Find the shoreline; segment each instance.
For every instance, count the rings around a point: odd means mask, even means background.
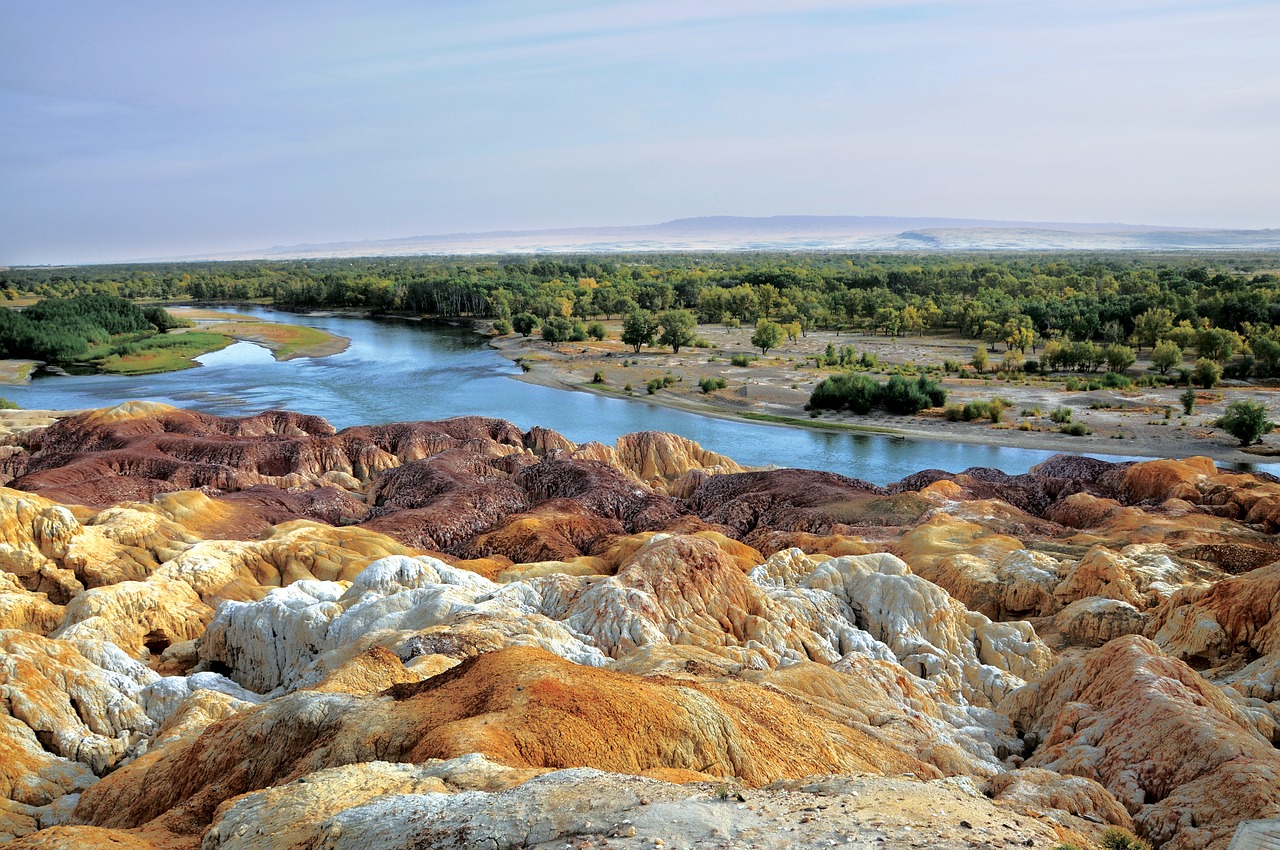
[[[836,421],[830,412],[815,420],[799,405],[731,406],[688,394],[676,396],[665,390],[646,395],[643,386],[629,394],[619,389],[606,389],[574,373],[614,360],[612,350],[580,361],[558,356],[560,348],[588,349],[609,343],[575,343],[553,346],[533,337],[508,336],[488,338],[488,346],[524,370],[510,377],[530,384],[655,405],[713,419],[844,434],[862,434],[892,439],[1003,447],[1077,455],[1096,455],[1123,460],[1206,456],[1221,464],[1248,467],[1280,473],[1280,463],[1272,456],[1248,453],[1229,443],[1232,439],[1223,433],[1178,439],[1117,439],[1100,432],[1081,437],[1068,436],[1055,430],[1020,431],[1014,424],[998,427],[965,422],[947,422],[939,410],[901,417],[880,413],[855,418],[851,413]],[[674,354],[649,349],[638,357],[660,359],[649,368],[670,367]],[[475,322],[475,332],[487,336],[484,322]],[[1013,394],[1013,387],[995,387],[1001,394]],[[984,387],[986,395],[993,389]]]

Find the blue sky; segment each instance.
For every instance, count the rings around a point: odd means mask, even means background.
[[[694,215],[906,215],[1240,227],[1280,227],[1280,2],[1147,0],[826,2],[822,0],[641,2],[103,3],[46,0],[0,6],[0,263],[55,263],[197,254],[309,242],[390,238],[461,231],[649,223]]]

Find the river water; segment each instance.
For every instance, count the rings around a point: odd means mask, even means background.
[[[1046,451],[778,427],[704,417],[644,402],[536,386],[513,379],[521,369],[485,345],[483,338],[470,330],[394,320],[380,321],[346,317],[300,316],[252,308],[238,312],[320,328],[352,340],[342,355],[277,362],[265,348],[240,342],[200,358],[201,368],[149,376],[130,377],[99,375],[35,377],[29,385],[3,388],[3,394],[28,409],[73,409],[107,406],[134,399],[146,399],[220,415],[246,415],[277,407],[322,416],[337,427],[477,414],[507,419],[523,429],[541,424],[579,442],[594,440],[610,444],[621,434],[648,429],[677,433],[744,464],[823,469],[884,485],[929,467],[955,471],[978,465],[1020,474],[1053,454]]]

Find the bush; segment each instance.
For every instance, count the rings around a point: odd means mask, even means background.
[[[1179,397],[1186,415],[1191,415],[1194,411],[1197,399],[1197,394],[1193,388],[1188,387]]]
[[[0,410],[13,410],[20,409],[18,404],[4,397],[0,397]]]
[[[1192,377],[1195,383],[1206,389],[1216,386],[1222,376],[1222,368],[1218,363],[1207,358],[1199,358],[1196,363]]]
[[[808,405],[808,409],[848,409],[863,416],[877,406],[896,415],[911,415],[925,408],[944,405],[947,392],[936,382],[922,376],[914,380],[900,375],[893,375],[886,384],[881,384],[866,375],[845,373],[824,379],[812,393]]]
[[[1049,416],[1052,421],[1059,424],[1065,424],[1071,422],[1073,413],[1070,408],[1060,407],[1052,411]]]
[[[705,377],[700,380],[698,385],[704,394],[708,394],[719,389],[724,389],[727,385],[726,379],[719,377]]]
[[[1117,371],[1109,371],[1102,376],[1101,382],[1102,386],[1111,389],[1132,387],[1133,382],[1131,379]]]
[[[603,373],[597,370],[594,374],[591,382],[594,384],[601,384],[605,383],[605,381]]]
[[[1260,440],[1261,436],[1275,429],[1275,423],[1266,418],[1267,410],[1261,403],[1248,401],[1237,401],[1228,405],[1223,416],[1214,421],[1214,425],[1222,429],[1240,441],[1241,446],[1247,446]]]
[[[605,339],[607,335],[606,329],[602,323],[598,321],[592,321],[586,328],[586,334],[593,339],[600,341]]]
[[[754,361],[758,359],[756,356],[748,354],[733,354],[730,359],[731,364],[738,367],[747,367]]]
[[[897,415],[912,415],[925,408],[932,406],[929,397],[923,392],[918,383],[894,374],[885,385],[878,387],[876,401],[890,413]]]
[[[1152,850],[1149,843],[1137,838],[1127,831],[1113,826],[1104,830],[1098,842],[1098,850]]]
[[[944,415],[947,421],[964,421],[964,412],[965,406],[958,404],[949,404],[945,406]]]
[[[1028,374],[1037,374],[1040,370],[1040,361],[1036,359],[1027,359],[1024,364],[1024,371]]]
[[[875,405],[879,390],[879,384],[869,377],[858,374],[841,374],[822,380],[810,396],[809,405],[811,409],[829,409],[833,410],[848,409],[859,415],[867,415]]]
[[[494,331],[499,335],[505,336],[513,332],[512,324],[508,320],[499,318],[494,321],[493,324]]]
[[[1083,436],[1091,434],[1092,430],[1083,423],[1077,422],[1071,422],[1060,427],[1059,432],[1072,436]]]
[[[542,324],[541,335],[544,340],[551,343],[565,342],[571,339],[574,329],[573,324],[566,318],[559,316],[551,316]]]

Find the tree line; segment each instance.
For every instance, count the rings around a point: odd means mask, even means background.
[[[1246,353],[1272,364],[1280,360],[1280,281],[1274,257],[1265,254],[1203,257],[1137,254],[944,255],[775,253],[771,254],[651,254],[561,257],[389,258],[14,269],[0,271],[0,293],[6,298],[92,295],[201,301],[264,301],[286,309],[351,308],[372,312],[484,317],[508,322],[525,313],[542,325],[554,317],[573,323],[627,316],[643,311],[655,317],[685,310],[697,323],[754,324],[764,320],[805,332],[815,329],[898,335],[950,330],[987,343],[1033,352],[1048,341],[1152,347],[1170,340],[1219,360]]]
[[[138,339],[190,324],[173,316],[159,306],[141,307],[122,297],[106,295],[79,295],[68,298],[47,298],[22,310],[0,310],[0,358],[28,358],[63,365],[82,361],[89,355],[92,347],[105,345],[122,336]]]

